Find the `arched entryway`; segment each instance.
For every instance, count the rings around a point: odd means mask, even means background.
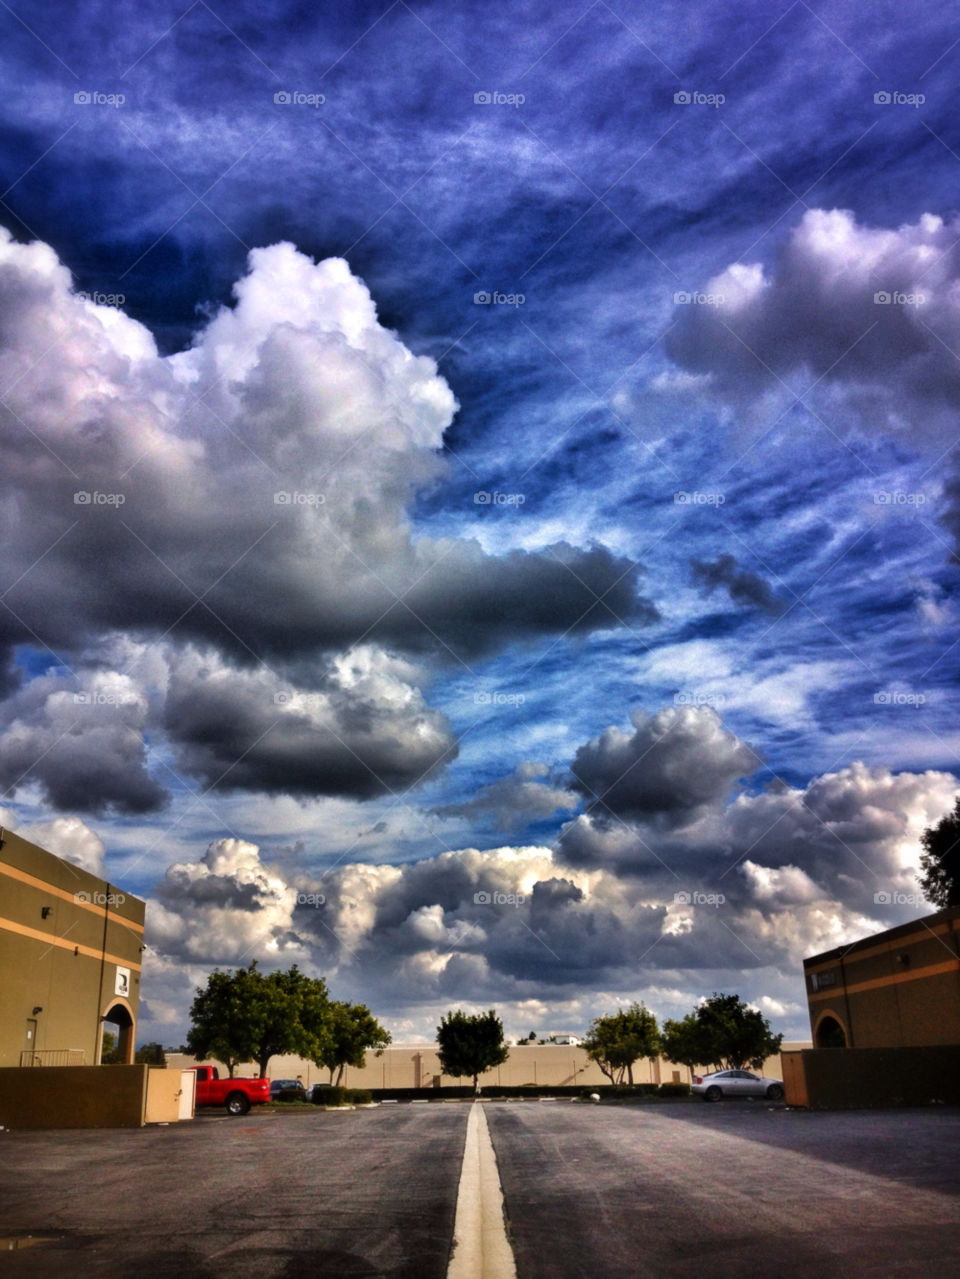
[[[101,1019],[100,1044],[98,1050],[98,1063],[102,1063],[103,1053],[103,1034],[107,1030],[117,1036],[117,1055],[121,1063],[133,1064],[135,1052],[135,1021],[128,1003],[124,1000],[118,998],[108,1009]]]
[[[847,1038],[844,1028],[837,1018],[830,1014],[825,1014],[817,1024],[815,1038],[817,1048],[842,1048],[847,1047]]]

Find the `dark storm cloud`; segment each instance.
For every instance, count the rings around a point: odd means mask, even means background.
[[[692,557],[690,561],[694,582],[703,589],[704,594],[709,596],[718,587],[726,588],[732,601],[736,604],[759,608],[775,616],[782,615],[785,605],[774,596],[768,582],[755,573],[739,568],[735,557],[725,552],[712,562]]]
[[[145,814],[164,807],[168,793],[149,775],[143,731],[147,713],[146,699],[129,679],[92,677],[83,693],[76,693],[76,680],[47,676],[35,679],[0,706],[0,783],[9,798],[32,785],[39,786],[45,802],[55,809],[94,815],[112,811],[121,815]]]
[[[244,790],[306,798],[338,794],[363,801],[398,789],[405,789],[456,757],[457,747],[442,714],[429,708],[419,693],[403,678],[411,672],[402,664],[370,651],[357,652],[308,694],[282,687],[268,672],[237,671],[219,663],[214,656],[189,652],[174,661],[164,712],[164,723],[181,769],[201,779],[206,786],[225,792]]]
[[[677,827],[695,819],[704,806],[716,803],[728,795],[737,779],[754,773],[761,763],[755,751],[723,727],[719,717],[709,708],[671,707],[650,716],[638,708],[632,712],[633,733],[626,733],[614,725],[578,749],[571,766],[572,784],[587,800],[591,810],[602,822],[607,815]]]

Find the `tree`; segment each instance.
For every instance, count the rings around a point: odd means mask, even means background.
[[[336,1086],[341,1084],[346,1065],[361,1069],[365,1066],[365,1049],[374,1049],[379,1057],[384,1049],[391,1041],[391,1036],[374,1018],[365,1005],[351,1005],[336,1001],[330,1004],[329,1043],[322,1056],[322,1064],[330,1070],[332,1084],[335,1069],[337,1071]]]
[[[199,988],[190,1014],[194,1024],[186,1038],[191,1051],[199,1061],[210,1055],[227,1064],[231,1078],[240,1061],[256,1061],[262,1079],[273,1055],[298,1054],[320,1064],[330,1045],[330,1002],[324,980],[306,977],[295,965],[288,970],[262,974],[255,961],[231,974],[215,970],[208,979],[207,988]]]
[[[960,905],[960,796],[958,796],[953,811],[944,816],[936,825],[925,830],[921,838],[923,850],[920,859],[920,864],[925,874],[918,880],[926,898],[941,908],[948,908]]]
[[[743,1069],[746,1065],[758,1070],[767,1058],[780,1052],[783,1034],[772,1035],[769,1023],[758,1010],[751,1009],[736,995],[715,994],[680,1022],[668,1020],[664,1025],[663,1050],[665,1056],[691,1068],[709,1065],[716,1069]]]
[[[213,1058],[226,1064],[231,1079],[238,1064],[255,1059],[258,1035],[257,1004],[251,997],[249,974],[253,972],[259,979],[255,963],[248,969],[240,969],[235,973],[221,972],[218,968],[208,976],[206,988],[198,988],[190,1013],[193,1024],[187,1036],[187,1048],[198,1061]]]
[[[115,1033],[104,1030],[102,1038],[101,1055],[100,1061],[102,1065],[117,1064],[124,1064],[118,1042],[118,1038]]]
[[[158,1067],[166,1067],[166,1057],[162,1045],[158,1043],[149,1043],[142,1045],[135,1053],[135,1064],[145,1064]]]
[[[472,1076],[476,1095],[480,1092],[478,1076],[488,1070],[502,1064],[508,1059],[509,1051],[504,1043],[503,1025],[493,1009],[484,1014],[468,1015],[461,1011],[449,1012],[442,1020],[437,1030],[438,1050],[442,1071],[449,1076]]]
[[[660,1036],[656,1018],[644,1005],[635,1002],[626,1010],[620,1009],[615,1013],[596,1019],[590,1027],[584,1042],[589,1058],[595,1061],[614,1084],[621,1084],[626,1073],[629,1083],[633,1085],[633,1063],[641,1058],[656,1059],[660,1052]]]

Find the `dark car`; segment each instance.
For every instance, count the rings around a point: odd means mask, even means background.
[[[316,1082],[307,1089],[306,1095],[306,1099],[315,1104],[323,1104],[325,1098],[329,1096],[330,1092],[333,1087],[332,1083]]]
[[[306,1100],[306,1092],[302,1083],[296,1079],[277,1079],[271,1080],[270,1087],[271,1101],[281,1101]]]

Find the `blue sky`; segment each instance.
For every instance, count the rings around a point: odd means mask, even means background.
[[[8,822],[150,899],[154,943],[143,993],[159,1038],[179,1037],[191,987],[216,962],[301,963],[384,1013],[398,1035],[429,1035],[438,1009],[498,1003],[512,1027],[576,1029],[618,1000],[640,996],[669,1016],[716,988],[740,990],[793,1037],[805,1034],[800,957],[916,915],[918,903],[876,904],[875,892],[914,893],[918,833],[951,806],[956,787],[957,447],[960,141],[953,112],[959,48],[942,9],[849,6],[522,5],[208,6],[4,7],[0,222],[12,236],[3,253],[4,616],[0,636],[12,663],[0,712],[0,766]],[[711,913],[673,901],[676,891],[718,891],[729,899]],[[529,899],[504,913],[472,899],[488,887]],[[125,497],[87,510],[71,501],[77,490]],[[616,804],[619,759],[640,790]],[[276,492],[314,494],[314,503],[285,510]],[[296,899],[311,890],[329,898],[320,912]]]

